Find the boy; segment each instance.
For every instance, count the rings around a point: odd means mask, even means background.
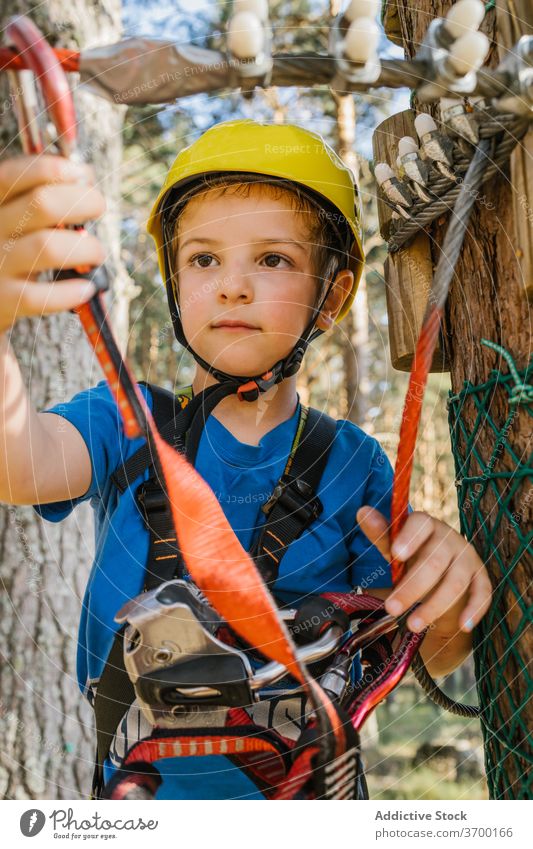
[[[235,121],[217,125],[180,153],[153,208],[148,227],[155,240],[176,336],[192,352],[197,365],[192,387],[195,396],[218,383],[225,393],[204,422],[197,415],[189,432],[188,456],[216,494],[242,546],[250,551],[265,516],[261,510],[282,475],[295,438],[301,410],[296,390],[296,372],[310,340],[331,327],[351,306],[363,264],[355,186],[350,172],[319,136],[297,127]],[[490,582],[476,551],[443,522],[421,513],[411,513],[395,544],[395,553],[407,562],[408,573],[392,593],[388,562],[391,556],[388,537],[392,469],[378,443],[350,422],[339,422],[318,491],[323,513],[284,553],[273,588],[276,598],[296,606],[306,595],[332,591],[348,592],[357,584],[386,599],[386,610],[395,616],[420,601],[407,623],[414,632],[432,624],[423,644],[422,656],[433,676],[451,672],[471,650],[471,630],[490,605]],[[90,498],[96,513],[96,557],[84,602],[79,633],[78,674],[81,689],[92,702],[117,629],[114,616],[125,601],[141,592],[148,549],[148,534],[135,501],[135,488],[148,477],[148,470],[120,494],[110,476],[143,444],[126,439],[106,384],[80,393],[60,409],[36,413],[30,406],[16,363],[4,336],[2,352],[4,399],[0,498],[12,504],[33,504],[46,519],[59,522],[81,501]],[[91,235],[51,229],[59,223],[79,223],[102,214],[103,198],[93,185],[81,191],[72,165],[58,159],[26,157],[0,165],[2,238],[6,241],[16,219],[25,221],[22,236],[5,253],[1,271],[0,330],[7,331],[17,316],[43,314],[72,307],[91,297],[91,284],[63,280],[59,286],[35,282],[35,275],[43,269],[102,263],[101,244]],[[247,777],[219,758],[180,758],[157,763],[166,778],[157,798],[263,798]],[[129,744],[151,731],[134,703],[121,722],[105,770],[106,782]],[[264,723],[297,734],[299,718],[290,699]],[[23,218],[24,210],[36,199],[34,216]],[[57,182],[54,191],[43,194],[49,181]],[[150,405],[150,389],[141,387]],[[259,709],[253,719],[262,723]]]

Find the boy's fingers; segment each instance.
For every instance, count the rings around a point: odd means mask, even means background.
[[[478,571],[474,576],[471,583],[468,601],[460,617],[459,623],[462,631],[469,632],[476,626],[487,611],[490,606],[492,594],[492,588],[490,580],[484,568]]]
[[[23,277],[52,269],[70,268],[82,265],[99,265],[105,260],[105,254],[102,243],[93,235],[86,231],[78,231],[62,229],[43,229],[36,232],[27,234],[5,244],[2,259],[2,276]]]
[[[453,553],[444,545],[442,540],[431,538],[422,548],[417,551],[414,559],[409,562],[407,572],[388,597],[385,603],[386,611],[397,617],[414,604],[424,598],[441,580],[449,568],[453,558]]]
[[[410,630],[418,632],[441,617],[467,592],[471,579],[470,571],[464,569],[460,561],[455,561],[445,573],[437,589],[431,593],[431,597],[421,604],[407,619],[407,626]]]
[[[386,518],[375,508],[368,506],[364,506],[357,511],[356,518],[360,528],[371,543],[377,547],[380,552],[387,560],[391,560],[389,536],[389,524]]]
[[[79,224],[100,217],[105,210],[105,201],[102,194],[96,189],[90,186],[82,186],[52,185],[48,184],[37,188],[22,197],[14,198],[3,206],[0,224],[0,239],[8,242],[30,232],[66,224]]]
[[[49,154],[44,154],[36,156],[19,156],[3,160],[0,164],[0,205],[36,186],[46,183],[65,182],[77,182],[83,180],[94,183],[94,173],[92,168],[85,164],[75,164],[61,156]]]
[[[46,315],[75,308],[90,299],[96,290],[94,283],[82,278],[78,280],[74,279],[63,280],[57,283],[16,281],[10,281],[2,287],[2,298],[13,305],[13,318],[15,319],[19,316],[29,316]]]
[[[432,517],[427,514],[422,512],[412,512],[408,517],[392,545],[392,554],[400,560],[404,562],[413,556],[428,539],[432,536],[435,531],[435,523]]]

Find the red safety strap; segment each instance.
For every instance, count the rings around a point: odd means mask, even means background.
[[[31,69],[26,54],[9,47],[2,47],[0,49],[0,72],[8,70],[17,71]],[[60,64],[65,72],[79,72],[80,52],[62,48],[55,48],[53,51],[57,60]]]
[[[229,732],[221,736],[217,735],[174,735],[166,737],[151,737],[134,744],[128,753],[124,761],[125,767],[136,761],[145,761],[150,763],[157,760],[176,757],[197,757],[215,755],[238,755],[246,753],[252,753],[263,752],[281,759],[279,752],[272,743],[254,736],[233,735]]]
[[[395,467],[391,506],[391,526],[390,530],[391,542],[396,539],[408,516],[408,501],[415,449],[423,402],[427,380],[440,330],[443,311],[434,306],[429,308],[418,339],[408,386],[400,429],[397,457]],[[395,557],[391,561],[391,569],[393,586],[399,582],[405,572],[405,565]]]

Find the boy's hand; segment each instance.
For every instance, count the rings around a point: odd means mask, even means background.
[[[391,549],[388,521],[377,509],[365,505],[357,512],[357,521],[367,537],[390,562],[392,554],[406,563],[406,574],[386,598],[385,607],[388,613],[398,616],[417,602],[422,602],[408,617],[407,626],[411,631],[418,632],[438,620],[439,632],[452,636],[459,629],[468,634],[481,619],[490,605],[492,588],[486,569],[474,548],[464,538],[445,523],[421,512],[410,513]]]
[[[86,232],[54,228],[61,224],[80,224],[100,216],[105,211],[105,201],[99,190],[94,187],[93,169],[86,165],[77,166],[60,156],[44,154],[11,158],[0,161],[0,333],[8,329],[18,317],[42,315],[71,309],[90,299],[95,290],[94,285],[86,280],[63,280],[57,283],[37,282],[38,275],[45,270],[68,269],[83,265],[97,266],[105,260],[103,246],[96,237]]]

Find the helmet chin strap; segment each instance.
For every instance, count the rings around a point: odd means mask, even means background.
[[[321,335],[322,331],[315,328],[316,313],[302,335],[287,357],[279,360],[265,372],[258,375],[246,377],[233,375],[217,368],[205,360],[186,342],[186,347],[199,365],[222,385],[230,385],[241,401],[254,402],[261,395],[286,378],[297,373],[300,367],[306,350],[311,341]]]

